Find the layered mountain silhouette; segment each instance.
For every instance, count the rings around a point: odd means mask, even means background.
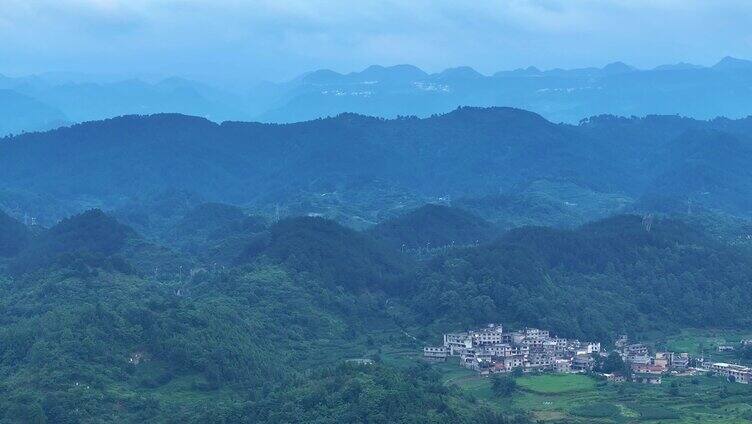
[[[574,123],[589,116],[606,113],[626,116],[656,114],[677,114],[706,120],[718,116],[738,118],[752,114],[750,89],[752,78],[752,61],[726,57],[713,66],[707,67],[684,63],[663,65],[647,70],[638,69],[622,62],[614,62],[601,68],[561,69],[542,70],[531,67],[485,75],[469,67],[457,67],[430,74],[412,65],[381,66],[373,65],[359,72],[341,73],[325,69],[306,73],[290,81],[279,83],[264,83],[245,89],[223,89],[181,78],[170,78],[155,82],[146,82],[134,79],[97,81],[84,78],[39,76],[20,78],[0,77],[0,121],[0,134],[45,130],[65,123],[104,119],[126,114],[181,113],[205,117],[215,121],[232,120],[286,123],[308,120],[350,112],[387,118],[410,116],[424,117],[448,112],[460,106],[509,106],[533,111],[554,122]],[[14,112],[20,108],[25,111],[22,115]]]
[[[389,67],[370,67],[361,72],[342,74],[329,70],[313,72],[291,82],[266,87],[265,93],[272,93],[273,105],[255,118],[271,122],[291,122],[350,112],[393,118],[400,115],[414,115],[422,117],[451,110],[458,106],[511,106],[534,111],[555,122],[576,122],[591,115],[607,113],[620,115],[677,114],[703,119],[725,116],[737,118],[752,114],[752,104],[749,100],[749,82],[752,77],[752,61],[726,57],[710,68],[684,63],[660,66],[647,70],[640,70],[622,62],[614,62],[601,68],[555,69],[545,71],[532,67],[484,75],[468,67],[451,68],[431,75],[409,65]],[[703,102],[692,101],[701,97]]]

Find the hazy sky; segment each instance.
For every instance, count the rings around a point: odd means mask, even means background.
[[[285,80],[312,69],[328,68],[343,72],[362,69],[370,64],[412,63],[431,72],[454,66],[469,65],[484,73],[533,65],[543,68],[597,66],[618,60],[640,67],[683,61],[709,65],[726,55],[752,59],[752,0],[466,0],[343,1],[287,0],[0,0],[0,73],[15,75],[53,71],[127,75],[177,75],[207,80],[224,81]]]

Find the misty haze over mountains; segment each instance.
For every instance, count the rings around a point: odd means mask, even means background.
[[[122,115],[170,112],[201,116],[216,122],[235,120],[288,123],[351,112],[380,117],[415,116],[422,117],[448,112],[459,106],[509,106],[533,111],[553,122],[575,123],[590,116],[605,113],[626,116],[643,116],[649,114],[676,114],[699,119],[708,119],[720,116],[739,118],[752,114],[752,61],[726,57],[713,66],[707,67],[683,63],[642,70],[617,62],[598,68],[540,70],[532,67],[483,75],[468,67],[451,68],[435,74],[429,74],[412,65],[372,66],[362,71],[343,74],[328,70],[309,72],[291,81],[280,83],[263,83],[248,89],[219,89],[206,84],[179,78],[170,78],[156,82],[146,82],[135,79],[119,81],[61,75],[48,75],[14,78],[0,76],[0,134],[45,130],[73,123],[108,118]]]

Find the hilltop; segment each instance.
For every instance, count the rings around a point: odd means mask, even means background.
[[[437,242],[467,231],[489,229],[488,223],[462,210],[430,204],[363,233],[319,217],[288,218],[268,225],[246,227],[247,216],[236,207],[209,203],[186,209],[174,229],[197,228],[196,235],[177,233],[193,252],[176,253],[147,241],[132,229],[98,209],[68,218],[34,236],[11,260],[15,274],[0,270],[0,367],[0,406],[5,418],[38,417],[57,422],[94,420],[206,422],[216,416],[246,417],[249,422],[274,422],[295,417],[343,419],[377,416],[400,420],[430,409],[439,422],[527,423],[526,417],[494,414],[455,388],[445,386],[436,371],[415,363],[398,352],[416,352],[426,340],[434,340],[442,330],[502,321],[513,326],[538,325],[563,336],[607,341],[621,333],[669,332],[688,326],[738,329],[750,326],[752,255],[710,235],[701,226],[675,219],[622,215],[565,230],[545,227],[520,227],[484,243],[451,247],[424,261],[413,260],[381,237],[429,237]],[[368,402],[350,393],[367,383]],[[231,250],[207,241],[234,239]],[[217,245],[226,259],[220,267],[214,261]],[[353,358],[367,359],[365,366],[343,361]],[[373,411],[371,394],[380,396]],[[321,399],[312,405],[300,399]],[[88,398],[86,409],[75,407]]]

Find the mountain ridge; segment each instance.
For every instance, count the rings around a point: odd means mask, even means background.
[[[49,129],[62,123],[104,119],[127,114],[180,113],[208,117],[215,121],[239,121],[258,120],[266,122],[288,123],[350,112],[393,118],[402,115],[428,116],[453,110],[459,106],[510,106],[537,111],[552,121],[575,123],[586,117],[599,114],[636,115],[678,113],[700,119],[724,116],[735,118],[752,114],[752,102],[747,100],[748,81],[752,76],[751,61],[726,56],[710,67],[683,63],[656,66],[652,69],[639,69],[618,61],[603,66],[568,69],[555,68],[542,70],[532,66],[484,75],[468,66],[457,66],[430,73],[410,64],[386,66],[372,65],[360,70],[342,73],[326,69],[314,70],[284,82],[265,82],[239,89],[222,88],[180,77],[170,77],[152,82],[135,79],[36,76],[0,79],[0,87],[26,99],[36,115],[44,116],[54,111],[55,116],[36,120],[17,121],[12,115],[0,113],[0,134]],[[703,95],[706,101],[700,104],[688,101]],[[0,110],[12,101],[0,97]]]
[[[623,118],[607,115],[595,116],[576,125],[554,123],[533,112],[503,107],[462,107],[448,113],[424,118],[411,117],[386,119],[350,113],[292,124],[275,124],[232,122],[215,123],[205,118],[174,114],[123,117],[75,125],[67,128],[0,139],[0,203],[4,193],[26,193],[51,196],[64,204],[116,209],[141,193],[179,190],[194,193],[206,201],[236,204],[262,209],[311,195],[338,196],[387,190],[407,194],[417,204],[447,196],[481,197],[506,192],[514,193],[540,180],[575,187],[574,193],[638,198],[657,186],[657,179],[671,170],[673,156],[681,152],[685,132],[697,134],[692,144],[713,153],[714,134],[720,132],[738,140],[737,146],[746,146],[752,134],[752,118],[703,120],[655,115],[642,118]],[[752,213],[747,204],[729,202],[728,194],[746,186],[750,178],[743,165],[750,149],[741,149],[731,162],[714,153],[700,167],[722,170],[733,179],[719,180],[715,195],[707,198],[707,207],[743,215]],[[368,206],[369,216],[405,203],[388,200],[388,204]],[[680,187],[671,194],[683,200],[692,195],[689,187]],[[25,209],[38,207],[30,200]]]

